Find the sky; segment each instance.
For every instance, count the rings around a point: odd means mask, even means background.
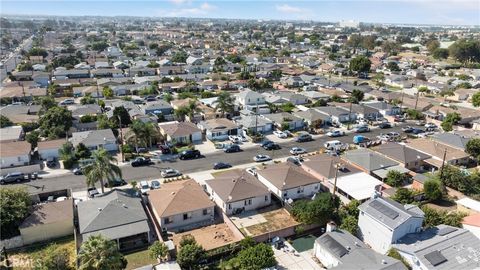
[[[120,15],[158,17],[228,18],[233,19],[265,19],[288,20],[309,20],[335,22],[342,20],[355,20],[363,22],[386,23],[424,24],[457,25],[480,25],[480,0],[300,0],[294,1],[272,0],[153,0],[146,1],[138,0],[46,0],[29,1],[23,0],[0,0],[0,14],[45,15],[60,15],[65,16],[88,15],[116,16]]]

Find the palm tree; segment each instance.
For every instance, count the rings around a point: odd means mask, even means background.
[[[150,122],[149,123],[145,123],[139,120],[136,120],[131,124],[129,132],[127,135],[127,140],[134,141],[137,148],[138,148],[138,145],[152,147],[152,138],[159,138],[160,134],[159,130],[157,126]]]
[[[188,115],[190,119],[190,120],[194,118],[195,113],[201,112],[201,110],[197,105],[197,101],[195,100],[191,100],[186,107],[187,109]]]
[[[117,244],[101,235],[91,236],[90,238],[81,245],[80,250],[78,257],[80,264],[79,269],[82,270],[107,269],[118,270],[126,268],[126,261],[122,254],[118,250]]]
[[[144,128],[143,135],[145,136],[144,140],[148,141],[148,144],[151,149],[152,146],[152,138],[158,138],[160,137],[160,133],[157,125],[156,125],[151,122],[144,124]]]
[[[88,186],[94,186],[98,180],[99,182],[100,180],[102,193],[104,192],[104,180],[113,181],[117,177],[122,177],[122,170],[116,165],[112,163],[117,160],[109,154],[105,149],[100,149],[93,152],[92,156],[93,162],[84,167],[83,171],[86,177],[86,181]]]
[[[225,91],[222,91],[219,95],[217,99],[217,101],[216,110],[221,112],[221,116],[224,117],[225,113],[230,113],[234,111],[234,108],[233,99],[229,93]]]
[[[175,108],[174,114],[176,118],[183,121],[184,120],[186,115],[188,115],[188,111],[187,107],[183,106],[176,109]]]

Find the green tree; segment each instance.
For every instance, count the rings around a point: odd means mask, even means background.
[[[57,107],[57,103],[52,96],[44,96],[46,97],[41,97],[39,100],[39,104],[41,107],[39,114],[41,115],[50,109],[50,108]]]
[[[90,93],[86,94],[84,97],[83,96],[80,100],[81,105],[93,104],[95,103],[95,99],[92,97]]]
[[[153,259],[161,259],[167,256],[168,252],[168,248],[164,242],[156,241],[148,248],[148,249],[150,257]]]
[[[122,254],[118,250],[117,243],[101,235],[97,235],[95,236],[90,236],[87,240],[83,242],[78,253],[79,267],[80,270],[92,270],[103,269],[120,270],[125,268],[127,263],[125,259]]]
[[[436,49],[440,48],[440,42],[438,40],[434,39],[431,40],[426,43],[427,50],[431,53],[433,53]]]
[[[47,137],[51,139],[60,138],[65,137],[67,132],[72,125],[72,113],[64,107],[53,107],[48,109],[45,114],[41,116],[39,120],[40,128],[41,133],[43,137]]]
[[[29,208],[31,203],[30,196],[28,192],[25,188],[21,187],[14,187],[10,188],[0,188],[0,225],[1,237],[2,239],[7,238],[14,235],[18,232],[18,227],[20,224],[28,214]]]
[[[352,234],[352,235],[356,235],[358,230],[358,220],[356,217],[352,216],[346,216],[342,221],[341,226],[340,224],[340,229],[345,230]]]
[[[479,159],[480,159],[480,138],[471,138],[467,143],[465,149],[465,151],[473,157]]]
[[[40,252],[34,256],[36,263],[34,267],[35,270],[42,270],[57,269],[72,270],[76,269],[75,264],[75,251],[73,247],[63,245],[63,246],[58,245],[54,243],[49,245]]]
[[[261,243],[254,246],[240,251],[236,257],[232,259],[231,265],[233,265],[234,269],[245,270],[259,270],[269,268],[274,266],[277,264],[274,253],[270,245],[263,243]]]
[[[31,149],[33,150],[37,147],[40,135],[41,134],[37,131],[33,131],[28,133],[27,134],[25,137],[26,141],[30,143],[31,145]]]
[[[350,70],[354,71],[358,73],[367,73],[370,71],[371,63],[371,62],[367,57],[363,56],[357,56],[351,60],[349,66]]]
[[[69,169],[72,168],[76,161],[75,153],[73,144],[69,142],[66,142],[60,147],[59,152],[60,159],[63,160],[64,167],[65,169]]]
[[[364,99],[364,93],[361,91],[357,89],[353,89],[352,93],[351,94],[351,98],[353,103],[358,103]]]
[[[423,189],[425,194],[426,198],[431,201],[435,201],[440,200],[443,196],[443,188],[441,182],[435,179],[429,179],[425,181]]]
[[[439,49],[434,50],[432,56],[436,59],[447,59],[449,55],[449,50],[447,49],[437,48]]]
[[[239,246],[240,246],[242,250],[245,249],[252,247],[256,245],[256,241],[250,236],[246,236],[245,238],[239,241]]]
[[[478,92],[476,92],[472,97],[472,105],[475,107],[480,107],[480,91]]]
[[[224,117],[226,113],[232,113],[234,110],[234,101],[232,97],[229,92],[223,91],[218,95],[217,100],[216,110],[221,112],[221,117]]]
[[[458,61],[462,62],[464,64],[477,62],[480,62],[480,41],[471,39],[471,40],[464,39],[460,39],[453,44],[449,47],[449,54]]]
[[[105,149],[100,149],[93,152],[92,155],[93,162],[87,165],[82,169],[86,177],[87,187],[95,186],[96,182],[100,181],[102,192],[104,192],[104,181],[112,182],[117,177],[122,178],[122,170],[116,165],[112,163],[117,160],[109,154]]]
[[[130,125],[132,123],[131,118],[128,112],[123,106],[118,106],[120,107],[115,107],[113,110],[113,115],[112,122],[117,123],[118,125],[118,127],[120,127],[119,120],[120,119],[123,127]]]
[[[200,267],[199,265],[201,261],[205,259],[206,255],[205,250],[199,244],[195,242],[196,243],[184,244],[186,245],[181,245],[177,255],[177,262],[183,270],[184,269],[199,269]]]
[[[90,158],[91,154],[91,152],[83,143],[79,143],[76,148],[75,151],[75,156],[77,160],[85,159]]]
[[[48,56],[48,52],[45,49],[37,47],[34,47],[30,49],[28,53],[29,56],[43,56],[44,58]]]
[[[114,92],[113,91],[109,86],[105,86],[104,88],[103,86],[102,92],[103,96],[108,99],[113,97],[114,96]]]
[[[414,194],[410,189],[404,188],[398,188],[392,198],[394,200],[402,204],[409,204],[413,202],[414,200]]]
[[[181,63],[186,63],[186,59],[188,58],[188,54],[184,51],[181,51],[174,54],[171,60],[172,62]]]
[[[444,119],[443,120],[441,124],[442,129],[446,132],[452,131],[453,129],[453,125],[457,124],[461,119],[461,117],[459,113],[455,112],[451,113],[448,113]]]
[[[423,115],[419,110],[411,109],[407,109],[406,112],[409,118],[414,120],[418,120],[423,119]]]
[[[13,126],[13,122],[7,117],[3,115],[0,115],[0,128],[9,127],[9,126]]]
[[[138,148],[139,145],[147,147],[151,147],[153,140],[159,137],[160,135],[158,128],[158,126],[150,122],[149,123],[145,123],[139,120],[134,120],[130,126],[130,130],[127,134],[127,140],[133,140]]]
[[[427,228],[434,227],[443,224],[455,227],[460,227],[462,226],[461,222],[466,215],[466,213],[454,211],[448,212],[444,210],[437,210],[425,205],[421,207],[421,208],[425,215],[424,216],[423,226]]]
[[[287,102],[287,103],[281,105],[280,108],[283,112],[287,112],[290,113],[295,109],[295,105],[291,102]]]
[[[303,223],[310,224],[318,224],[323,225],[327,223],[333,216],[339,206],[339,198],[329,193],[318,193],[313,201],[301,200],[294,202],[293,206],[292,213],[295,219]]]
[[[398,187],[402,185],[408,180],[408,176],[405,174],[395,170],[391,170],[389,171],[388,172],[385,180],[386,181],[384,182],[393,187]]]
[[[387,64],[387,68],[391,71],[399,71],[401,70],[396,62],[390,61],[392,62],[388,62]]]
[[[392,258],[396,259],[402,262],[408,270],[410,270],[413,268],[407,262],[399,253],[396,249],[392,248],[391,247],[387,253],[387,257],[388,256]]]
[[[168,103],[170,103],[173,99],[174,101],[174,97],[169,93],[166,93],[163,97],[163,101],[164,100]]]

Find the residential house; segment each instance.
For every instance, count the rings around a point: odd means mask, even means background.
[[[129,193],[135,193],[127,191],[115,189],[111,191],[94,197],[94,199],[80,202],[77,205],[79,234],[80,233],[82,242],[86,241],[91,236],[101,235],[117,243],[118,249],[121,251],[137,249],[148,245],[152,239],[148,218],[143,208],[141,198]]]
[[[402,205],[390,199],[377,196],[365,202],[358,207],[360,211],[358,220],[359,234],[359,238],[367,244],[374,250],[382,254],[386,254],[392,244],[396,243],[404,236],[411,233],[420,232],[422,228],[422,224],[424,217],[424,212],[414,205]]]
[[[384,116],[392,116],[401,114],[401,108],[398,106],[390,104],[385,102],[379,101],[369,101],[365,102],[362,102],[362,104],[373,109],[378,110],[379,113]]]
[[[461,223],[463,228],[469,231],[478,238],[480,239],[480,213],[476,214],[472,214],[464,218]]]
[[[225,214],[230,215],[261,208],[270,205],[271,201],[271,195],[267,188],[255,177],[246,171],[235,170],[231,170],[218,175],[216,175],[214,179],[206,181],[206,189],[217,205],[222,209]]]
[[[338,124],[356,120],[356,116],[355,112],[351,112],[348,110],[342,107],[330,106],[322,106],[320,107],[315,107],[311,108],[314,109],[328,116],[328,122],[331,123],[338,123]]]
[[[314,109],[310,108],[308,110],[302,111],[293,112],[293,115],[299,118],[303,119],[304,123],[306,123],[309,127],[314,128],[318,128],[324,126],[328,123],[329,119],[328,115],[322,113]]]
[[[70,79],[89,78],[90,78],[90,72],[89,70],[81,69],[71,69],[69,70],[61,68],[57,68],[53,73],[53,80],[56,81]]]
[[[326,185],[330,179],[334,179],[336,174],[338,178],[339,177],[360,172],[361,170],[345,162],[338,157],[325,154],[322,154],[313,156],[307,160],[302,163],[302,168],[307,172],[319,179]]]
[[[288,102],[292,103],[294,105],[300,105],[307,104],[308,102],[308,98],[304,95],[290,91],[280,91],[274,94],[284,99]]]
[[[330,98],[330,96],[326,94],[316,91],[304,91],[306,92],[302,92],[301,94],[306,97],[312,102],[315,102],[319,100],[323,100],[328,101]]]
[[[386,270],[406,270],[406,268],[401,261],[385,255],[380,254],[374,251],[357,238],[345,230],[336,230],[329,230],[315,240],[313,250],[314,255],[326,269],[334,269],[338,270],[357,269]]]
[[[24,139],[25,134],[23,130],[22,126],[18,125],[19,126],[12,126],[1,128],[0,129],[0,142],[18,141]]]
[[[258,171],[257,176],[260,181],[275,195],[282,200],[294,199],[298,199],[306,197],[310,197],[319,192],[320,192],[320,180],[299,167],[290,163],[281,163],[279,164],[271,165],[264,169]]]
[[[375,151],[395,161],[400,163],[403,167],[410,170],[415,171],[421,170],[424,165],[424,160],[431,158],[431,156],[409,147],[402,144],[391,142],[389,142],[374,148]]]
[[[69,140],[75,147],[81,143],[91,150],[97,150],[102,148],[108,151],[118,151],[117,141],[111,129],[103,129],[101,130],[96,130],[77,132],[72,133],[72,137]]]
[[[398,168],[399,163],[368,149],[361,148],[354,150],[345,152],[345,155],[342,157],[346,162],[368,174],[370,174],[375,171],[386,168],[391,167],[397,166]]]
[[[480,250],[480,240],[474,234],[467,230],[446,225],[438,225],[438,226],[426,229],[420,232],[408,234],[398,240],[393,246],[403,258],[412,268],[412,270],[453,270],[474,269],[478,268],[478,261],[479,259],[478,250]]]
[[[102,113],[102,109],[99,105],[95,104],[87,104],[85,105],[76,105],[68,106],[68,110],[72,111],[72,116],[78,118],[85,115],[98,115]]]
[[[302,87],[305,83],[300,76],[285,76],[287,77],[282,77],[281,81],[282,83],[283,84],[289,87]]]
[[[304,124],[303,119],[296,116],[290,113],[286,112],[279,112],[281,113],[267,114],[261,116],[269,120],[279,129],[284,130],[284,129],[291,130],[300,130],[304,128]]]
[[[159,123],[160,132],[166,139],[168,142],[179,143],[202,143],[202,132],[194,123],[188,122],[184,122],[172,121],[174,122]]]
[[[245,89],[236,94],[236,101],[245,109],[259,113],[268,113],[269,111],[268,106],[266,102],[265,96],[262,95],[256,92],[249,89]]]
[[[454,131],[455,132],[451,132],[439,133],[435,134],[431,137],[433,140],[442,144],[450,146],[460,150],[465,151],[466,145],[472,138],[480,138],[480,135],[472,134],[470,137],[469,135],[458,132],[458,133]]]
[[[461,150],[444,144],[436,141],[425,138],[422,138],[413,140],[405,144],[409,147],[412,148],[431,156],[431,158],[424,160],[425,163],[435,168],[441,168],[443,161],[445,155],[445,164],[453,165],[458,166],[467,165],[470,161],[470,155]]]
[[[50,73],[44,72],[34,72],[32,79],[39,87],[48,87],[48,86],[50,83]]]
[[[218,118],[202,121],[197,126],[206,134],[206,138],[212,141],[220,141],[227,140],[229,135],[240,135],[241,129],[236,123],[225,118]]]
[[[367,106],[363,104],[345,103],[331,102],[332,106],[341,107],[342,107],[350,112],[355,113],[357,118],[364,119],[375,120],[380,117],[382,116],[379,111],[375,108]]]
[[[37,122],[39,118],[38,113],[41,107],[38,105],[10,105],[6,106],[0,107],[0,114],[10,119],[13,123],[32,122]],[[0,92],[0,93],[4,91],[5,89],[1,91]]]
[[[0,165],[2,169],[10,167],[21,166],[29,165],[31,158],[30,151],[31,153],[31,146],[29,142],[23,141],[9,141],[7,142],[0,142],[0,159],[1,163]]]
[[[470,214],[476,214],[480,213],[480,202],[476,200],[466,197],[463,198],[455,201],[455,202],[457,205],[457,209],[458,211]]]
[[[152,190],[148,192],[148,199],[154,216],[157,220],[163,231],[173,231],[188,228],[194,228],[206,224],[210,224],[214,218],[214,209],[215,205],[208,197],[201,186],[193,180],[183,180],[164,184],[158,189]]]
[[[172,115],[174,111],[172,106],[170,104],[163,100],[156,100],[158,101],[149,102],[145,105],[141,105],[141,109],[142,109],[144,114],[160,114],[164,116]]]
[[[364,172],[358,172],[356,173],[345,173],[339,176],[337,174],[337,179],[333,178],[328,178],[328,187],[332,193],[335,188],[335,181],[336,183],[336,189],[339,194],[343,195],[342,199],[346,202],[354,199],[360,202],[365,201],[370,198],[375,191],[381,191],[384,189],[383,182],[372,176]],[[339,168],[339,171],[346,171],[343,169]]]
[[[453,96],[447,96],[447,99],[450,100],[461,102],[464,101],[471,101],[473,95],[477,92],[478,92],[478,89],[471,89],[461,88],[454,91]]]
[[[62,145],[66,143],[65,139],[56,139],[58,140],[39,141],[37,146],[37,150],[39,155],[41,159],[46,160],[49,158],[59,158],[59,150],[62,146]]]
[[[72,235],[74,234],[74,212],[73,210],[74,206],[72,198],[67,200],[36,204],[32,208],[28,217],[20,224],[19,229],[24,245],[29,245],[34,243],[48,241],[54,239]]]
[[[273,122],[270,120],[260,116],[256,115],[243,115],[234,119],[235,123],[237,123],[241,129],[243,129],[245,133],[250,134],[258,133],[265,134],[272,132],[273,128]]]

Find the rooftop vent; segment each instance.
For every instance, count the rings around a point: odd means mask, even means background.
[[[386,260],[384,259],[382,259],[382,264],[387,264]]]
[[[98,208],[98,211],[101,212],[102,210],[102,208]]]

